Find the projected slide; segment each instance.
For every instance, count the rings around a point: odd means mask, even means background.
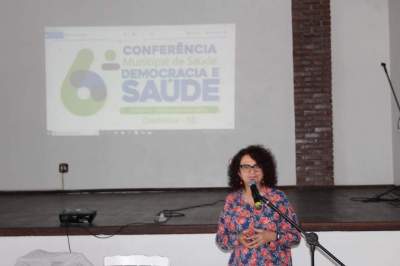
[[[47,122],[47,130],[54,135],[94,135],[104,131],[183,129],[234,129],[235,67],[235,26],[231,24],[211,25],[157,26],[125,27],[45,27]]]

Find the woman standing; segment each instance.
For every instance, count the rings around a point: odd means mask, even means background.
[[[277,179],[275,159],[270,151],[259,145],[254,145],[240,150],[233,158],[228,168],[229,184],[232,191],[226,198],[224,208],[220,215],[216,240],[219,247],[223,250],[232,252],[229,262],[229,266],[250,265],[264,266],[269,265],[291,265],[291,247],[300,243],[300,233],[268,206],[263,206],[259,209],[255,208],[250,186],[252,184],[256,184],[261,195],[266,198],[290,218],[297,222],[297,218],[284,193],[276,188]]]

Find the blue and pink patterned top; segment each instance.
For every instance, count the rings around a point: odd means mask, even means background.
[[[291,258],[291,247],[298,244],[301,238],[297,230],[293,227],[269,207],[264,205],[261,210],[256,210],[249,204],[244,201],[242,197],[243,191],[237,191],[229,194],[226,198],[224,208],[220,215],[216,240],[217,244],[222,250],[226,251],[233,250],[229,262],[229,266],[288,266],[292,265]],[[255,248],[248,249],[238,241],[238,235],[242,232],[249,229],[250,231],[255,228],[276,231],[279,235],[279,239],[270,242]],[[281,211],[297,223],[297,217],[289,203],[285,193],[275,188],[264,187],[259,191],[265,197]]]

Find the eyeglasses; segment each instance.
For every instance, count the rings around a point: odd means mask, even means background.
[[[261,171],[261,167],[260,166],[256,164],[252,165],[246,164],[242,164],[241,166],[240,164],[240,169],[245,172],[251,172],[249,171],[254,170],[256,172],[257,172]]]

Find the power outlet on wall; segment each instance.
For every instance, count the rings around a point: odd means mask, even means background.
[[[68,173],[69,165],[66,163],[60,163],[59,166],[59,173]]]

